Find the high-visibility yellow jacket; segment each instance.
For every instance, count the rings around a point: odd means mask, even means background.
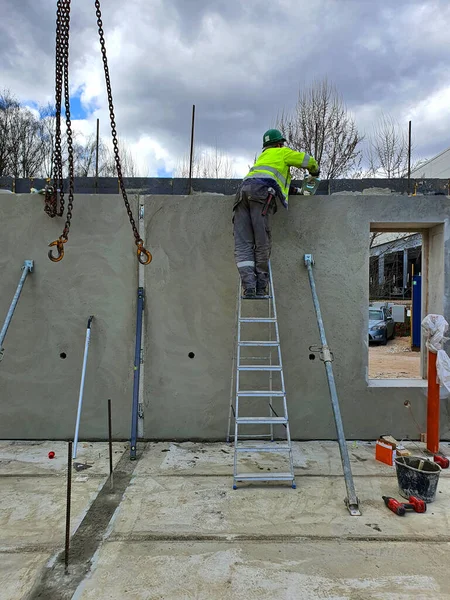
[[[317,172],[319,168],[317,161],[311,156],[304,152],[297,152],[287,147],[275,148],[266,148],[258,157],[254,165],[244,179],[244,181],[250,178],[269,178],[275,181],[280,189],[282,196],[280,199],[287,208],[288,203],[289,191],[291,179],[290,167],[304,168],[313,173]]]

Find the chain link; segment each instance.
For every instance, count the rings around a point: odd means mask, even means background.
[[[57,7],[55,61],[55,110],[56,120],[55,147],[53,165],[54,171],[53,176],[54,182],[53,186],[46,185],[45,202],[45,212],[51,217],[64,215],[64,199],[61,136],[61,116],[63,83],[64,88],[68,157],[68,171],[69,179],[68,202],[65,225],[62,233],[59,239],[54,241],[50,246],[56,246],[58,253],[55,257],[50,249],[48,253],[50,260],[57,262],[64,257],[64,245],[68,240],[73,208],[74,183],[73,138],[71,123],[69,79],[69,52],[70,14],[71,0],[57,0]],[[145,249],[134,219],[124,184],[119,151],[112,94],[101,13],[99,0],[95,0],[96,15],[106,82],[114,152],[119,184],[135,239],[138,259],[141,264],[149,264],[152,259],[151,253]],[[58,193],[60,204],[58,212]]]
[[[67,242],[69,233],[72,215],[74,194],[74,171],[73,148],[73,136],[71,126],[70,99],[69,80],[69,44],[70,22],[70,10],[71,0],[65,0],[65,12],[62,27],[63,53],[62,55],[63,67],[64,89],[65,104],[68,157],[69,190],[68,195],[68,202],[65,225],[61,238]],[[64,209],[63,198],[63,183],[61,179],[61,216]]]
[[[152,259],[151,254],[145,249],[134,219],[133,214],[128,199],[123,179],[117,136],[111,85],[105,43],[102,18],[99,0],[95,0],[95,4],[99,37],[104,68],[109,108],[114,153],[119,185],[135,239],[135,242],[138,248],[137,251],[139,261],[143,264],[149,264]]]
[[[64,0],[58,0],[57,5],[56,32],[55,57],[55,145],[53,157],[53,186],[47,184],[45,192],[45,212],[51,217],[62,216],[64,209],[64,197],[62,175],[61,123],[62,80],[62,20]],[[57,208],[58,196],[58,190],[60,190],[60,208],[59,213]]]
[[[57,5],[56,32],[55,57],[55,145],[53,161],[53,186],[46,186],[45,203],[45,211],[50,217],[63,216],[65,204],[64,193],[63,166],[61,135],[61,118],[63,86],[64,84],[64,95],[68,160],[68,175],[69,179],[68,204],[65,224],[60,240],[67,241],[70,228],[73,207],[74,183],[73,138],[71,124],[69,78],[69,41],[71,0],[58,0]],[[59,198],[59,210],[58,207],[58,196]]]

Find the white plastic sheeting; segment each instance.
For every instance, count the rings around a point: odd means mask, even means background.
[[[432,352],[437,353],[437,363],[436,363],[438,379],[439,383],[443,386],[450,392],[450,358],[443,349],[443,345],[449,338],[444,335],[450,326],[443,316],[434,314],[429,314],[422,320],[422,328],[427,334],[426,347]]]

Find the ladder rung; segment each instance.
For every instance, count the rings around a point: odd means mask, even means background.
[[[258,439],[263,438],[270,438],[274,437],[270,434],[245,434],[240,434],[240,436],[237,436],[242,440],[246,440],[250,438],[254,438]],[[230,434],[230,439],[235,437],[234,434]]]
[[[294,481],[294,475],[290,473],[276,472],[271,473],[255,473],[237,474],[234,479],[237,481],[270,481],[268,480],[277,481],[275,480],[284,481]]]
[[[282,366],[280,365],[242,365],[237,367],[238,371],[278,371],[278,372],[282,371]]]
[[[237,396],[242,397],[240,396],[247,397],[285,397],[285,392],[281,390],[272,391],[256,390],[243,390],[237,392]]]
[[[239,424],[287,424],[289,420],[285,417],[236,417],[236,423]]]
[[[289,445],[277,445],[272,443],[261,446],[238,446],[237,451],[240,452],[249,452],[253,453],[262,452],[277,452],[290,451]]]
[[[254,297],[241,296],[241,299],[246,300],[265,300],[272,299],[272,296],[270,295],[267,295],[263,296],[252,296]]]
[[[242,316],[239,320],[239,322],[244,323],[251,323],[253,322],[258,323],[256,322],[265,323],[275,323],[277,320],[274,318],[252,318],[248,317],[242,318]]]
[[[238,343],[238,345],[242,347],[253,347],[266,346],[275,347],[279,346],[279,342],[277,341],[243,341]]]

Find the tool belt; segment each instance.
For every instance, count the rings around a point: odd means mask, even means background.
[[[277,193],[275,189],[266,183],[259,182],[254,179],[243,180],[237,191],[233,208],[234,211],[242,198],[243,194],[246,194],[247,198],[252,201],[258,202],[264,205],[264,208],[267,204],[265,215],[271,207],[274,213],[275,213],[277,209],[276,201]],[[271,197],[270,203],[269,201],[269,197]]]

